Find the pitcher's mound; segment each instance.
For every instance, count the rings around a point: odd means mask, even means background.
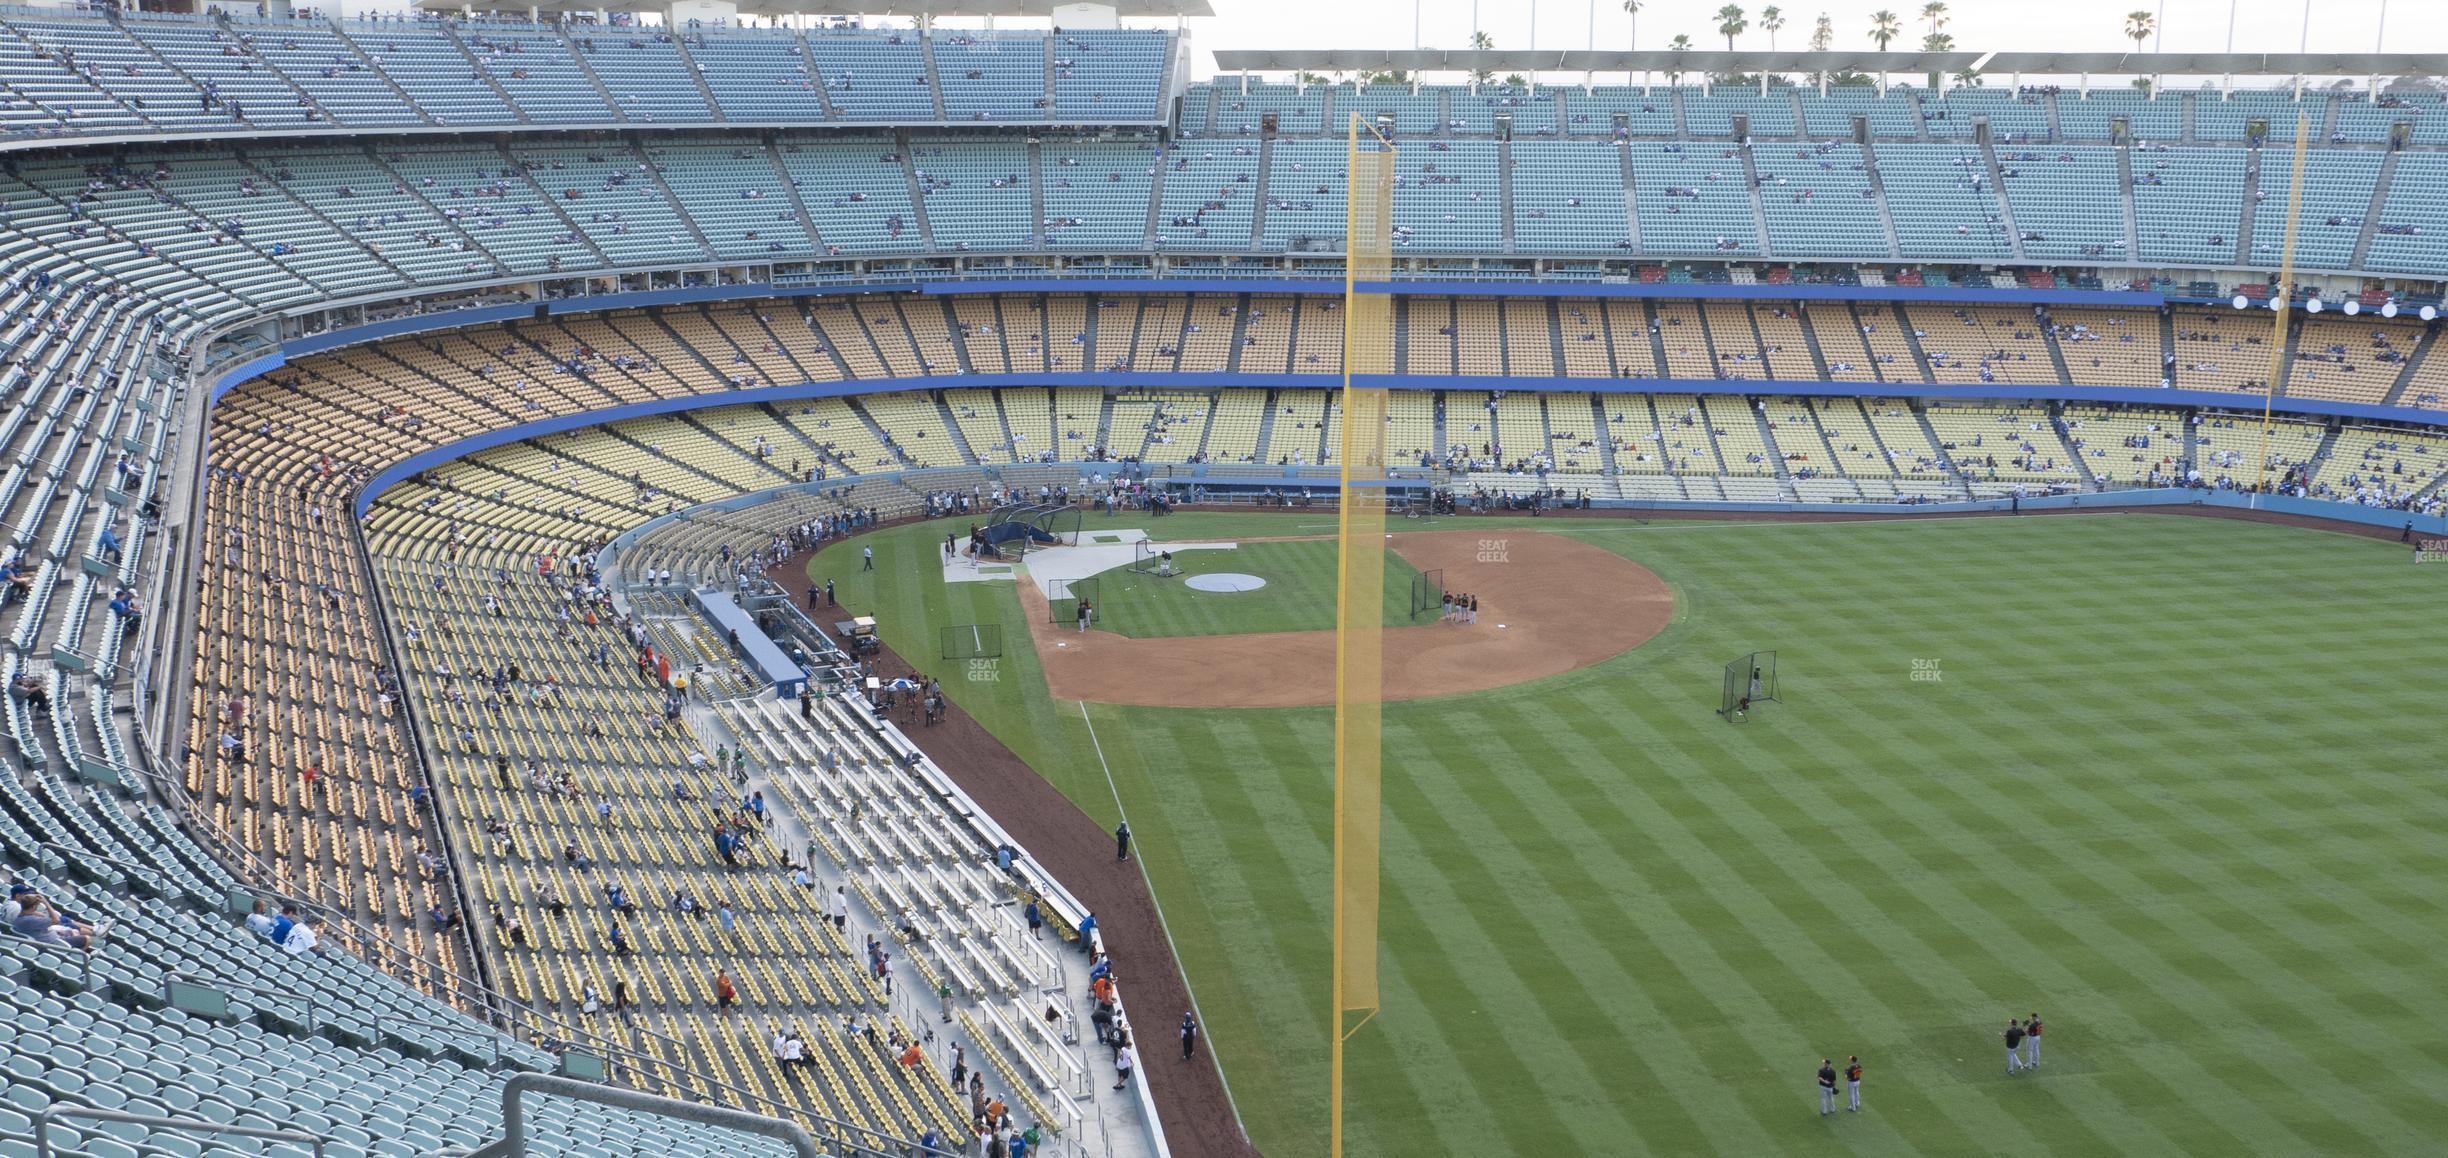
[[[1582,542],[1541,532],[1504,528],[1393,534],[1389,546],[1421,572],[1442,568],[1446,591],[1475,596],[1481,606],[1475,626],[1435,620],[1383,630],[1385,699],[1403,700],[1495,689],[1591,666],[1636,647],[1661,632],[1674,616],[1672,591],[1655,574],[1626,558]],[[1095,629],[1081,634],[1049,623],[1045,598],[1025,577],[1018,587],[1050,693],[1060,698],[1133,705],[1181,707],[1290,707],[1332,704],[1336,633],[1321,631],[1137,639]],[[1214,574],[1184,580],[1238,578],[1256,577]]]
[[[1217,593],[1236,593],[1249,591],[1264,587],[1267,581],[1259,576],[1242,573],[1223,572],[1193,575],[1185,578],[1185,585],[1192,590]]]

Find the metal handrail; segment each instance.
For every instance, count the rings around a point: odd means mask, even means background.
[[[158,866],[149,866],[81,848],[48,841],[39,841],[38,846],[73,859],[72,863],[77,860],[98,861],[124,869],[141,872],[149,877],[160,877],[162,873]]]
[[[75,1118],[134,1123],[147,1127],[308,1143],[317,1157],[323,1158],[331,1137],[298,1131],[219,1124],[202,1119],[146,1115],[54,1103],[34,1115],[34,1138],[37,1158],[53,1158],[54,1152],[48,1134],[51,1121],[56,1118]]]
[[[551,1075],[521,1073],[505,1082],[502,1097],[503,1138],[465,1153],[465,1158],[523,1158],[529,1152],[524,1098],[530,1092],[585,1101],[697,1123],[701,1125],[779,1139],[789,1144],[799,1158],[824,1158],[813,1137],[797,1124],[720,1107],[706,1106],[634,1091],[626,1091]]]
[[[507,1080],[503,1096],[504,1138],[466,1153],[464,1158],[485,1158],[526,1154],[523,1122],[516,1107],[524,1091],[565,1096],[730,1129],[783,1139],[798,1149],[800,1138],[815,1146],[816,1140],[805,1128],[790,1119],[755,1114],[748,1111],[595,1084],[556,1075],[521,1073]],[[852,1158],[954,1158],[955,1151],[922,1145],[820,1115],[810,1115],[834,1152],[843,1152]]]
[[[252,994],[284,997],[302,1001],[307,1009],[309,1034],[319,1033],[320,1011],[317,1003],[311,995],[300,991],[236,982],[217,977],[197,981],[175,971],[167,971],[163,974],[165,985],[177,981],[186,981],[204,987],[226,989]]]
[[[373,1036],[379,1045],[385,1023],[417,1025],[456,1034],[479,1037],[485,1041],[490,1051],[490,1066],[498,1068],[502,1055],[501,1043],[502,1033],[493,1026],[468,1018],[462,1024],[398,1013],[385,1014],[378,1006],[369,1013]]]

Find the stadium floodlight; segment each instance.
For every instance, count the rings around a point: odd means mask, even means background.
[[[2398,308],[2394,299],[2384,302],[2380,310],[2383,317],[2392,319],[2397,316]]]
[[[2419,310],[2419,317],[2424,321],[2428,322],[2436,319],[2438,315],[2438,311],[2435,307],[2426,305]]]
[[[2324,310],[2324,302],[2316,296],[2308,300],[2305,308],[2309,314],[2318,314]]]
[[[2360,305],[2358,300],[2350,298],[2343,304],[2342,309],[2347,316],[2357,316],[2360,311]]]
[[[2283,312],[2287,307],[2287,298],[2282,294],[2275,294],[2268,300],[2267,307],[2274,312]]]
[[[2237,294],[2232,300],[2232,304],[2233,308],[2240,311],[2248,308],[2250,303],[2248,297],[2242,294]]]

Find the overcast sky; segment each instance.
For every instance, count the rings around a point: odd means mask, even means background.
[[[1424,0],[1416,6],[1399,0],[1210,0],[1219,16],[1190,22],[1200,76],[1213,72],[1212,50],[1237,48],[1410,48],[1417,13],[1419,46],[1434,48],[1467,48],[1475,22],[1501,48],[1590,48],[1592,6],[1583,0]],[[2141,8],[2158,17],[2163,31],[2144,48],[2186,53],[2226,51],[2230,8],[2235,12],[2234,49],[2240,52],[2292,52],[2305,42],[2305,0],[2159,0],[1954,0],[1945,30],[1962,51],[2130,51],[2124,32],[2126,14]],[[2307,42],[2312,52],[2370,51],[2375,46],[2382,9],[2387,8],[2388,51],[2448,52],[2448,0],[2317,0]],[[1617,0],[1600,0],[1594,16],[1597,48],[1663,48],[1677,34],[1690,35],[1695,47],[1725,48],[1714,13],[1725,0],[1648,0],[1634,23]],[[1869,15],[1883,7],[1897,13],[1906,30],[1891,48],[1914,49],[1927,31],[1918,0],[1797,0],[1782,4],[1785,27],[1775,35],[1778,49],[1805,49],[1818,15],[1831,17],[1838,49],[1871,50]],[[1769,37],[1758,25],[1761,3],[1744,3],[1753,28],[1736,39],[1738,49],[1768,49]]]

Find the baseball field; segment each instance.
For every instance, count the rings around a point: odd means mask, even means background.
[[[2411,566],[2397,545],[2318,531],[2158,514],[1823,524],[1457,519],[1492,568],[1552,546],[1597,548],[1662,581],[1672,613],[1622,653],[1525,682],[1387,705],[1381,1015],[1351,1042],[1348,1140],[1353,1154],[2408,1155],[2437,1153],[2448,1132],[2448,1043],[2438,1009],[2448,981],[2448,787],[2438,755],[2448,569]],[[1102,825],[1123,809],[1247,1132],[1269,1156],[1325,1153],[1331,710],[1327,707],[1181,709],[1055,699],[1013,584],[942,582],[938,525],[922,523],[832,548],[810,563],[923,668],[944,624],[1006,624],[1001,658],[942,675],[955,700]],[[1717,717],[1723,664],[1767,647],[1781,652],[1782,697],[1737,726]],[[1323,517],[1183,513],[1149,528],[1173,541],[1323,534]],[[1818,1116],[1812,1072],[1861,1055],[1867,1112]],[[2008,1077],[1997,1035],[2009,1018],[2038,1012],[2050,1026],[2042,1069]],[[1138,613],[1111,588],[1100,602],[1117,623]],[[1149,1027],[1150,1057],[1163,1059],[1171,1031]],[[879,569],[862,575],[854,555],[871,542]]]

